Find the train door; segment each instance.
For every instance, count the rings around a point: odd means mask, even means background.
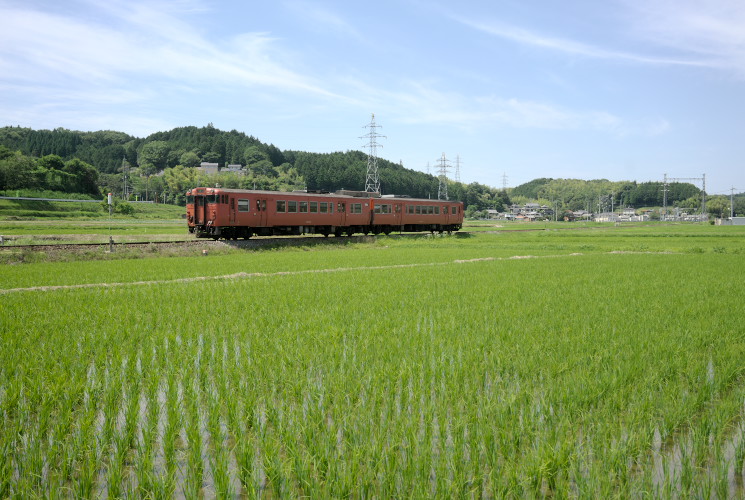
[[[402,203],[395,203],[394,208],[394,225],[401,226],[402,224],[403,226],[402,221],[404,206]]]
[[[266,198],[257,198],[255,204],[256,202],[256,212],[258,216],[258,227],[266,227],[268,220],[267,205],[268,203]]]
[[[341,226],[345,226],[347,225],[346,216],[346,202],[338,202],[337,205],[337,211],[339,219],[339,225]]]
[[[195,196],[194,205],[195,209],[194,215],[195,225],[205,225],[207,217],[206,216],[207,207],[206,200],[205,196]]]
[[[235,198],[231,196],[229,200],[229,225],[234,226],[236,222],[236,215]]]

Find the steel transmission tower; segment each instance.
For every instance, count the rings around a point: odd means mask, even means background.
[[[382,127],[376,124],[373,112],[370,123],[364,127],[370,130],[368,134],[360,137],[362,139],[368,139],[367,148],[368,146],[368,153],[367,170],[365,186],[365,192],[380,193],[380,185],[377,162],[377,148],[383,146],[377,143],[377,138],[386,138],[386,136],[377,133],[377,129]]]
[[[449,162],[446,158],[444,151],[440,160],[439,161],[439,177],[438,200],[449,200],[448,196],[447,175],[449,169],[451,168]]]
[[[703,217],[706,213],[706,176],[703,172],[702,177],[690,178],[669,178],[665,172],[663,182],[663,212],[667,218],[667,199],[668,187],[671,182],[692,181],[701,181],[702,185],[702,197],[701,216]]]
[[[456,156],[455,177],[455,181],[459,183],[461,183],[460,170],[461,161],[459,155]]]

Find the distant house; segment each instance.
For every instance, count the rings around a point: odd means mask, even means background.
[[[509,207],[509,212],[503,216],[509,220],[514,220],[533,221],[537,220],[548,219],[552,217],[554,213],[554,210],[545,205],[540,205],[536,203],[527,203],[522,206],[514,204]]]
[[[218,163],[216,163],[202,162],[199,167],[197,167],[198,170],[204,173],[209,175],[218,173],[218,167],[219,167]]]
[[[230,164],[226,166],[228,167],[223,168],[220,172],[222,173],[226,173],[230,172],[235,173],[241,175],[245,175],[246,172],[241,164]]]
[[[620,222],[620,217],[618,214],[610,212],[603,212],[605,213],[600,213],[596,215],[594,221],[597,222]]]
[[[572,212],[575,221],[576,220],[589,220],[592,218],[593,214],[584,210],[579,210]]]

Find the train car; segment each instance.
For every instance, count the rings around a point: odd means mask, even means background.
[[[402,197],[382,197],[373,193],[350,191],[339,191],[335,193],[298,191],[294,192],[281,192],[200,187],[187,191],[187,219],[189,231],[201,238],[247,239],[253,235],[262,236],[316,234],[341,236],[345,234],[349,236],[356,233],[370,234],[429,231],[436,232],[451,232],[461,229],[463,218],[463,204],[459,202],[417,199]]]

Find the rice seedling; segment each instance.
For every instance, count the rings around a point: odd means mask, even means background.
[[[17,291],[4,294],[0,321],[0,407],[0,496],[217,497],[512,497],[737,496],[743,492],[733,479],[743,471],[744,329],[725,298],[745,293],[742,260],[735,239],[721,238],[707,228],[661,237],[640,230],[627,235],[530,235],[519,249],[519,235],[485,235],[457,241],[446,238],[339,249],[278,251],[222,258],[161,261],[163,275],[172,278],[248,273],[223,279],[136,284],[143,271],[126,262],[113,267],[115,279],[131,284],[113,287]],[[103,279],[104,268],[39,264],[28,276],[2,271],[16,283],[34,283],[30,274],[72,270],[67,276],[37,278],[39,283],[79,284]],[[726,246],[727,252],[655,254],[609,254],[607,250],[643,245],[656,250],[684,249],[683,240],[690,246]],[[527,255],[532,244],[547,258],[502,259],[510,255]],[[569,255],[588,244],[597,250]]]

